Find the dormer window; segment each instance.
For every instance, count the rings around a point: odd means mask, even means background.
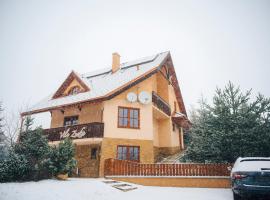
[[[77,86],[72,87],[69,91],[68,94],[69,95],[74,95],[79,93],[80,92],[80,88]]]

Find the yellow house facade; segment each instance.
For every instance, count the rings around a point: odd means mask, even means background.
[[[77,171],[77,175],[81,177],[102,177],[104,170],[104,159],[113,158],[144,163],[151,163],[158,162],[163,157],[179,152],[184,149],[183,129],[190,126],[186,113],[185,107],[175,72],[171,56],[169,52],[164,52],[152,56],[129,62],[124,63],[120,63],[120,55],[116,53],[113,54],[112,67],[99,71],[80,75],[72,71],[67,78],[55,93],[23,113],[22,116],[49,111],[51,112],[51,125],[50,129],[43,130],[51,144],[56,144],[61,140],[67,137],[71,138],[76,147]]]

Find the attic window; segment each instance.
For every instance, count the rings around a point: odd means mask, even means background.
[[[72,87],[69,91],[68,94],[69,95],[74,95],[79,93],[80,92],[80,88],[77,86]]]

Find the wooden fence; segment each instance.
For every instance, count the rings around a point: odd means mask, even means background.
[[[104,175],[107,176],[229,176],[231,172],[227,169],[232,165],[228,164],[188,164],[184,163],[178,164],[145,164],[128,161],[123,160],[111,159],[106,159],[105,162]]]

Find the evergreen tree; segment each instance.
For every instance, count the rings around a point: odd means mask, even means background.
[[[37,180],[42,179],[42,178],[47,176],[47,171],[45,167],[45,163],[49,156],[50,147],[49,147],[47,138],[43,134],[43,130],[40,128],[35,129],[30,131],[30,127],[28,127],[28,131],[21,134],[20,141],[20,142],[15,145],[14,150],[15,148],[15,153],[25,156],[27,160],[31,170],[31,172],[28,177],[31,179]]]
[[[3,129],[3,113],[2,115],[3,112],[2,103],[0,100],[0,143],[3,143],[5,141],[5,137]]]
[[[199,162],[227,162],[231,163],[235,161],[238,156],[270,156],[270,99],[266,98],[260,94],[252,102],[251,94],[251,90],[244,93],[241,92],[239,87],[235,87],[230,81],[227,86],[222,90],[218,88],[214,96],[212,106],[204,101],[201,102],[201,107],[197,110],[196,114],[192,119],[193,126],[190,132],[191,141],[185,153],[184,160]]]
[[[75,150],[71,140],[68,138],[66,138],[66,139],[60,142],[58,146],[53,146],[51,149],[50,153],[50,157],[48,161],[48,166],[50,173],[54,176],[58,175],[59,174],[63,174],[67,173],[71,174],[72,170],[74,169],[76,165],[76,160],[72,157],[74,157]]]
[[[30,118],[26,118],[25,125],[25,131],[20,134],[20,138],[18,142],[13,146],[12,146],[8,155],[5,159],[0,160],[0,182],[17,181],[35,180],[39,180],[45,178],[49,178],[53,176],[57,175],[61,173],[69,173],[73,170],[76,165],[76,162],[74,158],[74,147],[71,141],[68,139],[60,142],[58,146],[50,147],[48,143],[47,137],[43,134],[43,130],[40,128],[32,129],[33,120]]]
[[[31,173],[31,169],[29,164],[25,156],[16,153],[11,149],[7,158],[3,160],[0,160],[0,182],[20,181],[30,180],[29,176]]]
[[[33,122],[34,124],[34,119],[29,115],[27,116],[26,116],[24,124],[25,130],[25,132],[27,132],[31,130],[32,128]]]
[[[4,135],[3,126],[3,113],[2,115],[3,110],[2,106],[2,102],[0,100],[0,160],[2,160],[6,158],[7,154],[6,136]]]

